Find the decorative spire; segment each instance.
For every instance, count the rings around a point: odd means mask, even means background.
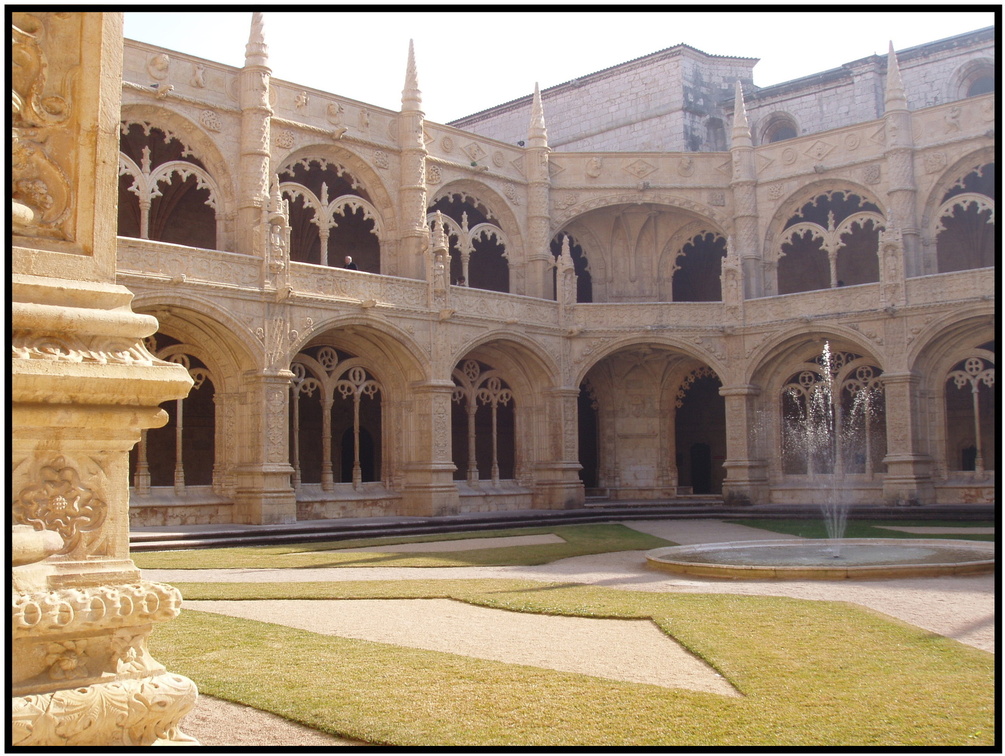
[[[405,86],[402,92],[402,111],[421,111],[421,92],[418,87],[417,69],[415,61],[414,48],[413,40],[409,40],[409,45],[406,75]]]
[[[734,113],[732,135],[732,147],[752,147],[752,140],[744,102],[741,82],[737,79],[735,87],[735,96]]]
[[[885,102],[885,108],[887,112],[895,110],[907,110],[907,102],[898,62],[892,41],[889,46]]]
[[[548,148],[547,138],[547,134],[544,117],[543,105],[538,83],[535,83],[528,139],[529,147]]]
[[[264,16],[262,12],[254,12],[253,15],[250,35],[246,48],[245,66],[268,66],[268,50],[264,36]]]

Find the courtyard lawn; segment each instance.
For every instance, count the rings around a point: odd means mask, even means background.
[[[933,538],[987,541],[995,541],[995,534],[945,534],[933,533],[917,534],[887,529],[901,527],[945,527],[949,528],[972,527],[996,527],[993,521],[966,521],[900,520],[848,519],[844,538],[903,538],[924,539]],[[731,519],[726,522],[767,530],[781,534],[809,538],[828,538],[825,524],[822,518],[812,519]]]
[[[586,524],[399,537],[318,542],[270,546],[255,546],[132,553],[132,560],[142,569],[304,568],[341,567],[444,567],[467,566],[536,565],[576,556],[622,551],[647,550],[676,544],[617,524]],[[397,544],[527,535],[554,534],[564,539],[565,543],[514,546],[466,551],[410,553],[367,552],[339,553],[335,550]]]
[[[840,746],[991,747],[995,742],[995,656],[849,604],[770,597],[644,593],[585,586],[504,580],[454,580],[276,584],[176,584],[187,599],[258,599],[449,598],[512,611],[597,617],[648,618],[716,669],[744,695],[739,698],[638,684],[312,633],[279,625],[188,610],[158,628],[149,640],[152,655],[172,671],[193,678],[203,693],[270,711],[322,731],[375,744],[407,746]]]

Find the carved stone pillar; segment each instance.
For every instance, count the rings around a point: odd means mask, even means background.
[[[404,474],[403,493],[404,514],[416,516],[431,516],[455,514],[459,511],[458,490],[452,475],[456,469],[452,459],[451,442],[452,395],[454,388],[453,381],[432,381],[411,386],[412,411],[407,419],[405,452],[409,460],[401,466]]]
[[[585,501],[585,490],[578,474],[580,469],[578,442],[578,401],[580,390],[576,388],[555,388],[546,393],[550,411],[546,414],[550,419],[551,438],[548,447],[549,459],[539,460],[535,466],[534,507],[544,509],[569,509],[581,507]]]
[[[723,465],[726,471],[726,478],[723,482],[723,497],[726,504],[753,504],[766,503],[768,498],[767,462],[764,458],[765,450],[758,448],[766,430],[758,426],[755,404],[755,399],[761,391],[758,387],[750,385],[720,387],[719,394],[724,397],[726,421],[726,460]]]
[[[236,484],[234,496],[234,523],[271,524],[291,523],[296,521],[296,497],[291,485],[292,467],[289,461],[288,443],[289,423],[289,386],[294,373],[284,369],[270,369],[259,372],[245,373],[243,377],[245,389],[238,422],[238,463],[235,470]]]
[[[157,319],[131,312],[132,293],[115,283],[116,174],[122,57],[121,13],[15,12],[12,17],[13,90],[12,136],[11,365],[11,669],[12,700],[11,743],[15,746],[125,746],[194,742],[177,728],[198,695],[191,680],[169,673],[148,654],[147,639],[156,624],[178,615],[182,597],[175,588],[142,580],[128,549],[128,454],[144,429],[162,426],[168,418],[160,403],[185,396],[193,384],[184,367],[155,359],[142,340],[157,331]]]
[[[908,372],[887,372],[882,375],[885,399],[887,454],[884,460],[887,469],[883,483],[883,500],[889,505],[924,504],[935,503],[935,494],[932,479],[932,459],[923,446],[924,440],[920,431],[917,408],[920,404],[918,375]]]

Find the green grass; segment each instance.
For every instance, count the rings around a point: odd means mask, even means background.
[[[318,634],[271,624],[187,610],[176,620],[159,626],[149,641],[152,655],[172,671],[192,677],[203,693],[267,710],[326,732],[371,743],[406,746],[853,746],[992,746],[995,742],[995,656],[849,604],[768,597],[644,593],[585,586],[501,580],[453,580],[278,584],[177,584],[187,599],[290,598],[330,599],[444,597],[507,610],[592,617],[649,618],[730,680],[743,699],[605,679]]]
[[[132,560],[142,569],[301,568],[340,567],[426,567],[538,565],[570,557],[610,552],[651,549],[676,544],[617,524],[588,524],[427,535],[406,537],[348,540],[269,546],[258,546],[132,553]],[[555,534],[564,539],[565,543],[530,545],[448,552],[427,552],[418,554],[377,552],[337,553],[331,550],[394,544],[524,535]]]
[[[858,520],[848,519],[845,538],[934,538],[991,541],[995,540],[995,534],[913,534],[884,528],[897,527],[994,527],[994,523],[990,521],[969,522],[961,521],[942,521],[920,520],[915,521],[881,520]],[[810,519],[733,519],[728,522],[784,534],[809,538],[828,538],[826,527],[822,518]]]

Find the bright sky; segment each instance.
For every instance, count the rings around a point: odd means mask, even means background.
[[[724,10],[716,12],[666,11],[548,11],[520,10],[465,11],[265,12],[265,33],[274,77],[396,111],[400,107],[409,40],[413,38],[424,110],[428,120],[444,123],[532,93],[535,81],[544,89],[683,42],[708,54],[761,59],[754,69],[754,84],[763,87],[821,71],[874,54],[885,54],[891,41],[897,50],[994,25],[996,5],[983,12],[953,12],[912,5],[890,12],[840,9],[822,12]],[[242,66],[252,12],[129,12],[125,14],[125,37],[234,66]]]

